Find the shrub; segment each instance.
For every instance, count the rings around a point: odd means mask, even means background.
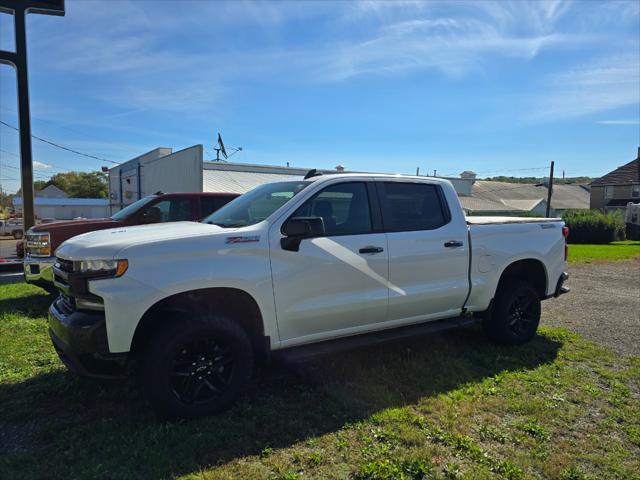
[[[619,240],[625,239],[625,225],[624,220],[619,213],[611,213],[605,214],[597,210],[566,210],[561,216],[570,230],[569,243],[578,244],[604,244]]]

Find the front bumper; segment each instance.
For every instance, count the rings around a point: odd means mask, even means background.
[[[26,255],[24,259],[24,276],[26,282],[50,290],[54,290],[53,279],[53,266],[55,262],[55,257],[49,257],[43,258]]]
[[[128,359],[128,354],[113,354],[109,352],[107,340],[105,317],[103,313],[80,311],[69,311],[61,295],[51,306],[49,310],[49,333],[57,353],[68,369],[79,375],[89,377],[104,379],[118,379],[127,377]]]

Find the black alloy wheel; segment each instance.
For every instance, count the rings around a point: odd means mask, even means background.
[[[496,342],[507,345],[519,345],[529,341],[535,336],[540,319],[541,311],[541,303],[538,291],[528,281],[517,279],[506,280],[496,295],[492,309],[483,316],[483,327],[487,335]]]
[[[189,315],[185,313],[178,314],[166,314],[164,326],[157,331],[147,344],[141,359],[140,378],[146,399],[161,418],[169,419],[198,417],[213,414],[229,408],[241,394],[251,376],[253,368],[253,350],[248,335],[240,325],[230,317],[215,314]]]
[[[540,312],[536,309],[537,295],[528,289],[523,289],[514,297],[509,309],[508,324],[513,334],[519,337],[526,333],[537,320]]]
[[[185,346],[174,358],[172,364],[172,369],[169,374],[172,391],[178,400],[186,404],[200,404],[209,402],[226,390],[233,380],[234,368],[234,359],[230,349],[215,339],[210,338],[195,341]]]

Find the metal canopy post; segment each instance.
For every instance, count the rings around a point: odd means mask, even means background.
[[[0,64],[6,64],[11,66],[16,70],[17,80],[18,109],[20,141],[20,163],[23,215],[23,228],[25,232],[35,224],[34,205],[33,170],[28,82],[26,31],[26,13],[36,13],[54,15],[64,15],[64,0],[0,0],[0,12],[12,14],[14,19],[15,37],[15,52],[4,51],[0,50]]]

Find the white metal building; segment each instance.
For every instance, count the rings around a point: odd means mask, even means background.
[[[159,191],[167,192],[193,192],[244,193],[261,184],[276,181],[302,179],[310,169],[229,162],[204,161],[203,156],[203,145],[196,145],[176,152],[169,148],[157,148],[109,170],[110,209],[113,213],[141,198]],[[447,177],[460,197],[463,207],[467,213],[478,215],[513,215],[532,214],[543,215],[546,210],[547,187],[543,185],[516,184],[477,180],[475,172],[465,171],[457,178]],[[556,215],[568,208],[588,208],[589,191],[584,186],[557,184],[554,188],[551,213]],[[319,170],[325,174],[337,170]]]
[[[71,220],[77,218],[103,218],[109,216],[109,199],[64,198],[66,197],[42,197],[38,196],[34,198],[35,208],[35,215],[39,219]],[[22,213],[22,197],[15,196],[13,199],[14,210],[18,213]]]
[[[143,197],[159,191],[168,192],[193,192],[244,193],[262,184],[277,181],[302,179],[311,168],[300,168],[229,162],[205,161],[203,157],[203,145],[196,145],[176,152],[169,148],[157,148],[109,170],[109,190],[110,208],[113,213]],[[470,195],[474,179],[464,178],[451,178],[452,183],[460,195]],[[318,170],[324,173],[334,172],[337,170]]]

